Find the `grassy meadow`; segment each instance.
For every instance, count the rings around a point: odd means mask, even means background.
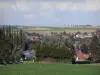
[[[54,63],[25,63],[23,64],[17,64],[2,66],[0,66],[0,75],[99,75],[100,73],[100,66],[96,65],[88,65],[78,64],[74,65],[72,64],[68,64]]]

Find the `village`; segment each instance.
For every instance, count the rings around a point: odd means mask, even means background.
[[[54,44],[54,42],[57,42],[55,44],[61,44],[65,45],[62,43],[66,43],[65,41],[67,40],[67,44],[68,43],[74,47],[74,51],[76,51],[75,60],[78,61],[82,61],[83,60],[84,61],[90,59],[91,53],[89,49],[91,49],[89,47],[94,36],[99,36],[99,30],[97,30],[99,29],[95,30],[95,32],[81,32],[77,31],[76,33],[66,33],[65,31],[59,32],[61,33],[53,32],[49,32],[47,29],[47,33],[42,34],[40,33],[41,34],[37,33],[33,32],[34,33],[26,33],[27,35],[27,39],[31,40],[32,41],[39,41],[43,44]],[[99,60],[95,60],[95,62],[97,61]],[[50,61],[48,58],[49,63]],[[77,51],[78,48],[79,51]],[[84,53],[81,52],[82,50],[83,52]],[[49,55],[47,57],[49,58]]]
[[[17,60],[13,59],[13,62],[11,57],[9,57],[10,60],[9,60],[5,57],[7,60],[2,60],[1,62],[3,63],[2,61],[9,61],[9,63],[19,62],[20,60],[23,61],[27,59],[28,60],[33,60],[35,62],[39,61],[54,62],[58,62],[57,60],[59,60],[59,62],[70,63],[73,63],[72,60],[73,57],[76,63],[78,61],[80,63],[86,61],[86,63],[98,62],[98,63],[100,62],[99,57],[98,58],[94,58],[98,56],[98,54],[95,54],[95,57],[94,54],[95,53],[91,53],[95,51],[95,50],[93,47],[94,51],[92,51],[92,46],[91,46],[94,41],[95,40],[99,40],[99,38],[100,34],[100,30],[98,29],[95,30],[95,32],[82,32],[78,31],[73,33],[68,33],[65,31],[63,31],[59,33],[46,31],[45,31],[44,35],[43,33],[36,32],[36,31],[32,33],[25,31],[26,30],[22,27],[12,26],[1,26],[1,31],[2,35],[7,36],[8,36],[9,41],[13,43],[12,44],[13,48],[10,49],[15,49],[15,51],[14,52],[18,55],[15,55]],[[99,45],[99,42],[100,41],[97,41],[98,43],[95,43]],[[11,52],[11,56],[13,55],[12,50]],[[18,50],[20,51],[16,52],[18,48]],[[32,54],[29,53],[32,52]],[[99,49],[98,52],[99,54]],[[2,58],[2,53],[1,56]],[[3,32],[2,30],[3,28]],[[17,58],[18,56],[18,60]],[[6,38],[5,39],[6,41]],[[97,39],[94,39],[95,38]]]

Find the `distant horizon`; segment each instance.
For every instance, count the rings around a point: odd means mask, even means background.
[[[34,26],[47,27],[67,27],[65,26],[70,27],[76,27],[81,26],[85,26],[89,25],[89,24],[85,25],[76,25],[78,26],[72,25],[73,26],[69,25],[57,25],[59,26],[55,25],[57,26],[52,25],[48,26],[50,25],[4,25],[7,26]],[[100,26],[100,25],[90,25],[92,26]],[[0,25],[0,26],[4,26],[2,25]]]

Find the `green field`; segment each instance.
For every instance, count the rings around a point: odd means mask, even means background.
[[[50,30],[92,30],[97,28],[65,28],[53,27],[46,27]]]
[[[53,27],[45,27],[45,30],[42,26],[40,29],[27,29],[26,31],[30,32],[34,32],[38,31],[36,32],[41,31],[43,32],[44,30],[44,32],[49,30],[50,31],[75,31],[75,30],[79,31],[84,30],[82,31],[92,30],[93,30],[93,31],[97,29],[98,28],[65,28]]]
[[[79,64],[75,65],[69,64],[64,64],[50,63],[26,63],[22,64],[16,64],[4,66],[0,66],[0,75],[100,75],[100,66],[88,65],[81,65],[83,64],[77,65]]]

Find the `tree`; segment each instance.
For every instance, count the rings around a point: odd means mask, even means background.
[[[48,45],[38,44],[38,45],[36,49],[36,56],[39,61],[41,58],[48,58],[49,57],[62,60],[63,59],[71,59],[72,55],[73,55],[71,50],[69,50],[69,48],[65,46],[53,45]]]
[[[88,53],[88,49],[89,50],[87,45],[86,44],[82,44],[81,47],[82,52],[84,53]]]
[[[73,41],[70,39],[66,39],[65,42],[65,46],[69,48],[72,52],[73,55],[74,53],[74,48]]]
[[[16,58],[14,57],[20,57],[21,55],[22,50],[23,52],[23,47],[25,39],[23,38],[25,38],[24,35],[23,31],[18,29],[17,27],[9,26],[2,26],[0,29],[0,59],[3,61],[7,61],[5,62],[10,63],[10,61],[11,61],[15,62]]]
[[[66,35],[66,31],[65,31],[61,34]]]
[[[100,33],[100,29],[98,29],[95,31]]]
[[[77,33],[76,31],[76,34],[80,34],[82,33],[78,31]]]
[[[85,32],[84,31],[84,35],[87,35],[89,33]]]
[[[99,40],[97,36],[93,36],[92,43],[91,41],[90,47],[91,48],[89,48],[91,53],[91,57],[92,57],[94,61],[98,61],[98,59],[100,63],[100,41],[99,43],[100,38]]]

